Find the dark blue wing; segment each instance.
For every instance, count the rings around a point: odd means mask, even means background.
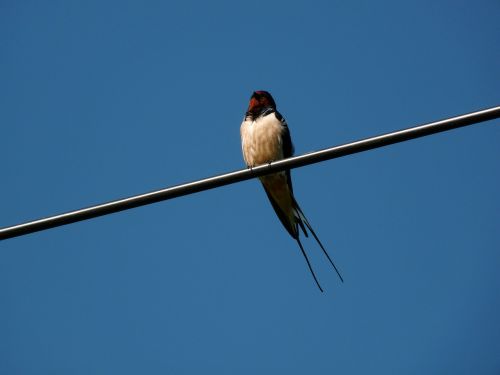
[[[294,155],[294,147],[291,138],[290,132],[286,121],[282,115],[276,110],[275,114],[278,120],[280,120],[283,128],[282,135],[282,140],[283,154],[284,158],[288,158]],[[291,178],[290,169],[285,171],[287,177],[287,181],[289,186],[290,191],[293,193],[293,187]]]

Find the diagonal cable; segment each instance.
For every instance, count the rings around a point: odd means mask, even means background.
[[[292,169],[381,147],[446,131],[478,123],[495,119],[500,117],[500,106],[483,110],[385,134],[305,154],[274,162],[268,165],[264,165],[249,169],[240,170],[211,177],[159,190],[69,212],[32,221],[0,229],[0,240],[16,237],[44,230],[138,207],[231,184],[287,169]]]

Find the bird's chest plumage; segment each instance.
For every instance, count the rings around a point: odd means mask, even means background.
[[[251,167],[272,162],[283,158],[282,136],[283,128],[281,121],[277,119],[274,113],[252,120],[246,117],[241,126],[241,135],[243,156],[247,165]]]

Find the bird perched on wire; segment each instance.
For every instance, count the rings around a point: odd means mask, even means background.
[[[250,102],[240,129],[243,155],[246,165],[250,168],[293,156],[294,149],[287,123],[281,114],[277,111],[275,102],[270,93],[266,91],[255,91],[250,98]],[[261,182],[268,197],[279,219],[288,232],[297,242],[313,277],[319,289],[323,292],[305,251],[299,237],[299,227],[307,238],[308,236],[308,229],[319,245],[338,275],[342,282],[343,278],[314,231],[294,197],[290,170],[283,171],[260,177]]]

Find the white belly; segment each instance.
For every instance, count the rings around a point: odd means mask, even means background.
[[[274,112],[264,117],[259,118],[254,121],[248,120],[244,120],[240,129],[241,135],[243,156],[247,166],[252,167],[278,160],[283,159],[282,136],[283,127],[280,121],[276,117]]]

